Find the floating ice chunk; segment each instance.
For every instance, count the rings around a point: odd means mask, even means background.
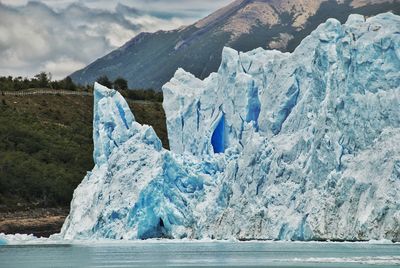
[[[7,240],[5,239],[5,235],[4,234],[0,234],[0,246],[5,245],[7,244]]]

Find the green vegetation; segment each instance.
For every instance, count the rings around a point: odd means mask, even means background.
[[[15,78],[11,76],[5,77],[0,77],[0,91],[19,91],[38,88],[48,88],[58,90],[80,91],[91,92],[93,91],[93,86],[84,86],[75,84],[69,76],[64,79],[52,82],[50,73],[41,72],[30,79],[28,78],[17,77]],[[114,88],[120,92],[125,97],[134,100],[161,102],[163,101],[163,93],[152,89],[129,89],[127,80],[121,77],[119,77],[113,81],[112,81],[105,75],[99,77],[96,81],[101,84],[109,88]]]
[[[128,90],[128,84],[127,80],[123,79],[125,78],[120,77],[118,78],[114,81],[114,88],[117,90]]]
[[[84,177],[87,171],[93,169],[92,121],[93,99],[89,96],[40,95],[24,96],[12,96],[0,94],[0,211],[11,211],[28,207],[69,206],[73,191]],[[159,93],[140,91],[129,91],[122,88],[120,92],[126,97],[138,123],[152,125],[163,143],[164,147],[168,148],[168,144],[164,110],[161,102],[162,98]],[[16,79],[5,79],[10,82]],[[45,79],[40,82],[44,86]],[[74,85],[76,91],[80,89]],[[66,85],[70,82],[65,79]],[[138,92],[134,94],[130,92]]]
[[[17,91],[29,89],[34,88],[44,88],[59,89],[74,90],[78,90],[78,86],[74,84],[71,78],[67,77],[64,79],[56,81],[52,81],[50,73],[41,72],[32,78],[27,78],[17,77],[15,78],[11,76],[4,77],[0,77],[0,89],[3,91]],[[88,87],[79,87],[80,90],[88,90]]]
[[[109,88],[113,88],[117,90],[126,98],[128,98],[134,100],[150,101],[161,102],[163,101],[163,96],[162,92],[156,91],[152,89],[139,89],[131,90],[133,89],[128,89],[128,81],[121,77],[119,77],[113,82],[105,75],[99,77],[96,81],[100,84]]]
[[[91,97],[43,96],[21,97],[2,96],[0,108],[0,205],[6,209],[11,209],[19,203],[42,206],[66,206],[72,197],[72,192],[83,177],[86,171],[91,169],[93,165],[91,154],[92,149],[91,132],[91,116],[88,110],[91,102]]]
[[[113,87],[113,84],[106,75],[102,75],[104,76],[100,76],[96,81],[100,84],[106,87],[111,88]]]
[[[157,92],[151,89],[147,90],[134,90],[120,91],[125,98],[127,98],[135,100],[149,101],[162,102],[163,100],[163,95],[161,92]]]

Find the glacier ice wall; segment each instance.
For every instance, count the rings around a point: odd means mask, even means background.
[[[138,125],[125,101],[117,92],[95,84],[94,155],[96,165],[75,191],[70,214],[63,227],[61,235],[69,239],[92,238],[143,239],[155,237],[182,238],[313,240],[335,239],[339,240],[400,239],[400,17],[387,12],[366,20],[361,16],[352,14],[344,25],[333,19],[321,25],[291,54],[258,49],[243,54],[225,47],[220,70],[204,80],[200,80],[180,69],[171,81],[163,87],[166,117],[171,151],[164,150],[152,127]]]

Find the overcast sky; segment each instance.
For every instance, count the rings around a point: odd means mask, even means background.
[[[143,31],[153,32],[161,29],[168,30],[190,24],[215,10],[228,4],[232,0],[86,0],[39,0],[35,1],[17,0],[0,0],[0,75],[26,76],[30,77],[42,71],[51,72],[55,79],[62,78],[74,71],[84,67],[89,63],[113,50]]]

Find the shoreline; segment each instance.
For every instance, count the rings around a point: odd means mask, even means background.
[[[224,244],[268,244],[274,244],[278,245],[281,244],[294,245],[299,244],[310,245],[314,244],[318,245],[355,245],[359,246],[363,245],[382,246],[393,246],[400,247],[400,242],[395,242],[387,240],[351,241],[318,241],[314,240],[310,241],[297,241],[275,240],[255,240],[241,241],[233,239],[223,240],[219,240],[203,239],[199,240],[183,239],[158,239],[136,240],[125,240],[103,239],[84,239],[70,240],[61,238],[57,236],[50,238],[43,237],[39,238],[32,235],[24,234],[9,234],[7,235],[0,233],[0,245],[7,246],[7,245],[14,246],[22,245],[24,246],[29,245],[33,246],[38,245],[69,245],[92,246],[102,246],[107,245],[111,246],[132,245],[149,244],[147,245],[155,244],[162,244],[166,245],[171,244]]]
[[[0,234],[9,235],[32,235],[36,238],[49,238],[51,235],[60,233],[60,232],[65,220],[69,213],[69,208],[26,208],[16,211],[0,212]],[[378,244],[400,244],[400,241],[393,241],[385,239],[377,240],[352,240],[330,239],[321,239],[301,241],[272,240],[264,239],[250,239],[236,238],[220,240],[212,239],[168,239],[152,238],[154,239],[138,240],[122,240],[124,242],[165,243],[211,243],[218,242],[223,243],[227,242],[230,243],[234,242],[241,243],[279,243],[283,242],[300,243],[355,243]],[[121,242],[121,240],[103,239],[95,240],[98,243],[108,243]],[[82,240],[83,243],[92,240]]]
[[[35,208],[33,209],[28,209],[19,211],[7,212],[0,212],[0,233],[9,234],[32,234],[37,237],[48,237],[53,234],[59,233],[65,220],[69,212],[69,208]]]

